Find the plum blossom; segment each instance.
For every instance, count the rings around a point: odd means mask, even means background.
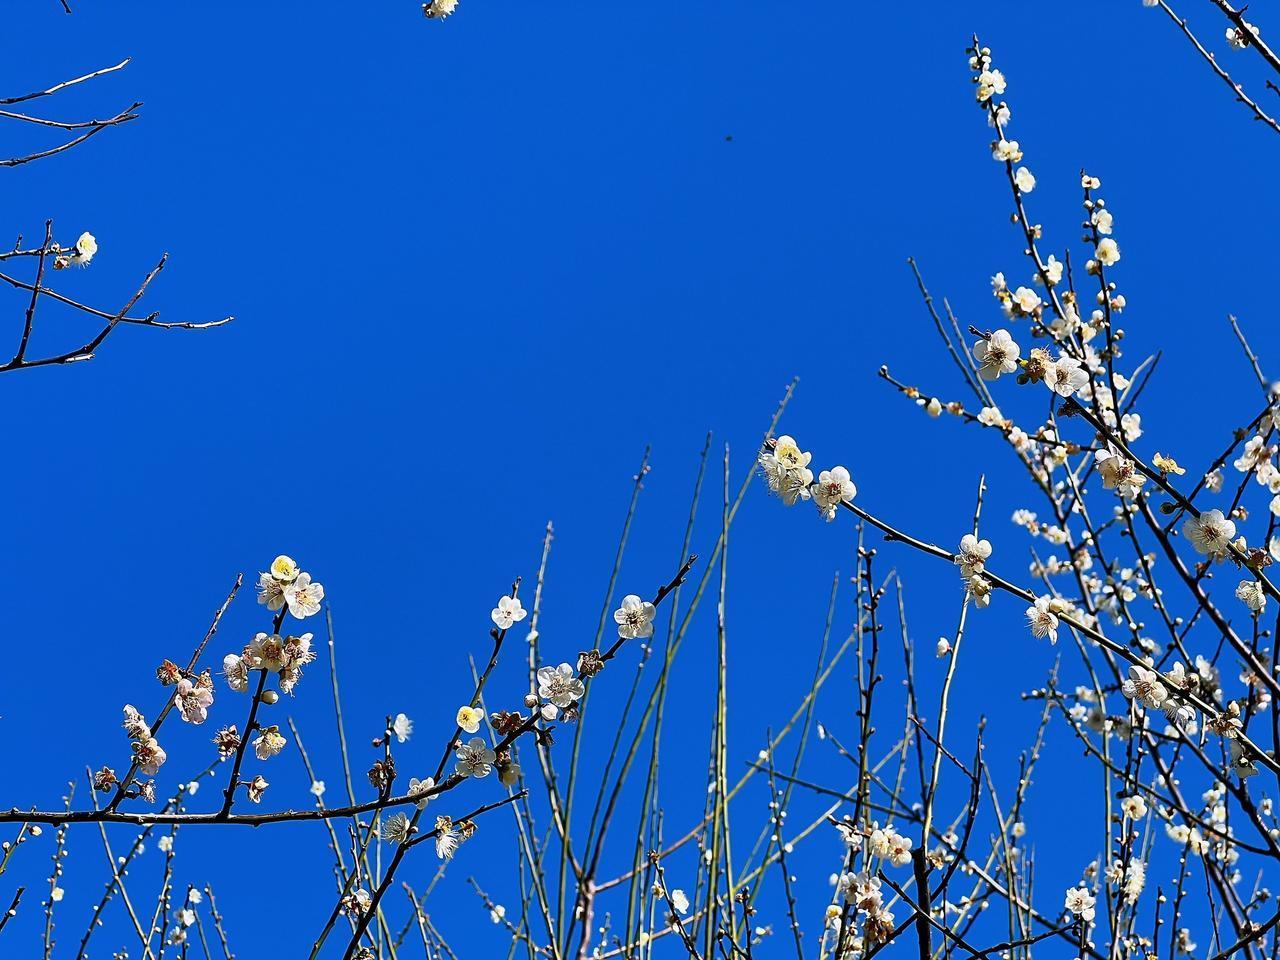
[[[1226,556],[1230,551],[1231,544],[1236,532],[1236,525],[1231,519],[1224,517],[1222,511],[1215,508],[1205,512],[1196,517],[1188,517],[1182,527],[1183,534],[1199,554],[1211,556],[1216,559]]]
[[[1030,287],[1020,286],[1013,292],[1013,301],[1021,313],[1028,316],[1033,315],[1042,305],[1043,301],[1037,292]]]
[[[436,832],[435,849],[438,858],[444,861],[451,860],[462,840],[460,832],[454,825],[451,818],[445,814],[436,818]]]
[[[1059,618],[1055,611],[1053,599],[1047,596],[1041,596],[1027,609],[1026,613],[1032,635],[1037,638],[1049,638],[1052,645],[1056,644]]]
[[[444,20],[456,11],[459,0],[430,0],[422,5],[424,16],[428,19]]]
[[[790,506],[800,499],[808,499],[811,495],[810,485],[813,479],[812,471],[808,469],[811,453],[801,451],[793,438],[787,435],[778,437],[771,450],[767,445],[758,456],[768,488],[783,500],[785,505]]]
[[[455,771],[459,776],[482,778],[490,773],[496,760],[496,753],[480,737],[474,737],[465,744],[461,744],[457,747]]]
[[[1252,41],[1260,36],[1260,31],[1255,25],[1243,20],[1244,29],[1234,26],[1226,28],[1224,36],[1230,46],[1235,49],[1245,49]]]
[[[413,832],[409,818],[403,813],[397,813],[388,817],[378,825],[377,834],[380,840],[390,843],[403,843]]]
[[[993,588],[989,580],[979,574],[965,579],[966,593],[980,609],[988,606]]]
[[[987,102],[993,95],[998,96],[1004,94],[1006,87],[1006,80],[1000,70],[988,69],[982,71],[977,78],[976,99],[981,103]]]
[[[473,734],[477,733],[485,714],[483,709],[469,705],[464,705],[458,709],[456,717],[457,726],[466,733]]]
[[[1121,799],[1120,806],[1124,816],[1132,820],[1139,820],[1145,816],[1148,808],[1145,800],[1141,795],[1135,794]]]
[[[1117,490],[1120,495],[1131,499],[1137,496],[1146,478],[1137,468],[1134,462],[1109,450],[1097,451],[1096,457],[1099,473],[1103,481],[1104,488]]]
[[[1023,155],[1017,140],[1008,140],[1001,138],[992,145],[992,156],[995,160],[1008,163],[1015,163],[1022,159]]]
[[[249,799],[254,803],[260,803],[263,796],[269,784],[264,777],[259,774],[251,781],[245,783]]]
[[[312,582],[311,575],[305,571],[297,574],[296,578],[284,587],[283,596],[291,615],[299,620],[319,613],[325,593],[322,584]]]
[[[882,858],[898,868],[911,862],[912,841],[893,830],[891,826],[880,828],[877,824],[866,841],[868,853],[872,856]]]
[[[1265,609],[1267,597],[1259,581],[1251,579],[1241,580],[1235,591],[1235,595],[1253,614],[1261,614]]]
[[[967,578],[971,577],[976,573],[983,573],[985,562],[992,555],[992,546],[987,539],[978,539],[975,534],[970,533],[963,536],[959,546],[959,550],[953,561],[960,567],[961,576]]]
[[[1073,357],[1064,355],[1048,364],[1045,371],[1044,380],[1049,389],[1060,396],[1068,398],[1084,387],[1089,381],[1089,376],[1079,360]]]
[[[1129,669],[1128,677],[1122,684],[1122,692],[1128,698],[1139,702],[1148,707],[1160,709],[1168,697],[1168,691],[1157,672],[1137,664],[1132,664]]]
[[[848,470],[842,466],[837,466],[828,471],[821,471],[812,492],[813,499],[821,515],[829,522],[835,519],[838,507],[842,501],[852,501],[856,495],[857,489],[850,477]]]
[[[1064,906],[1075,917],[1086,922],[1090,922],[1094,919],[1096,898],[1081,886],[1067,890]]]
[[[1228,740],[1230,760],[1230,770],[1242,780],[1259,773],[1257,767],[1238,737]]]
[[[624,596],[620,607],[612,615],[618,627],[618,636],[622,639],[641,639],[651,637],[654,631],[653,622],[656,612],[655,606],[635,594]]]
[[[542,708],[543,718],[550,720],[555,718],[560,710],[568,708],[585,693],[585,686],[581,680],[577,678],[573,669],[568,663],[563,663],[556,667],[545,666],[537,671],[538,696],[547,701]]]
[[[1024,194],[1028,194],[1034,190],[1036,183],[1036,179],[1029,169],[1025,166],[1020,166],[1015,173],[1014,180],[1019,191]]]
[[[417,778],[410,778],[407,793],[408,797],[422,797],[415,804],[418,809],[424,809],[430,798],[430,793],[435,787],[435,781],[433,777],[427,777],[424,781]]]
[[[982,380],[997,380],[1001,374],[1016,372],[1018,365],[1019,349],[1007,330],[1000,329],[994,332],[991,336],[976,343],[973,348],[973,355],[979,366],[978,371]]]
[[[252,742],[258,760],[266,760],[278,755],[283,749],[287,743],[286,739],[279,731],[278,726],[272,725],[263,729],[261,733]]]
[[[1115,240],[1107,236],[1099,242],[1095,250],[1095,255],[1098,261],[1104,266],[1108,267],[1118,263],[1121,257],[1119,248]]]
[[[508,629],[515,623],[521,621],[527,616],[527,612],[523,607],[518,597],[504,595],[497,601],[497,605],[491,612],[491,618],[500,631]]]
[[[178,682],[175,693],[175,701],[183,720],[193,724],[202,724],[208,715],[208,709],[213,703],[213,682],[208,670],[193,682],[185,677]]]
[[[58,254],[54,260],[54,269],[62,269],[73,265],[83,267],[88,266],[98,251],[98,245],[95,237],[87,231],[82,233],[69,254]]]

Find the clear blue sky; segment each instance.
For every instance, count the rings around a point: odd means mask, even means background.
[[[1238,313],[1264,359],[1280,360],[1270,287],[1277,213],[1274,139],[1231,101],[1164,17],[1129,2],[848,4],[537,5],[467,0],[446,24],[424,22],[415,3],[81,4],[69,18],[53,0],[9,10],[0,77],[11,95],[132,56],[129,69],[54,105],[87,116],[143,100],[142,119],[62,158],[4,173],[3,228],[35,239],[49,215],[63,238],[91,229],[102,249],[91,269],[57,277],[69,295],[120,303],[163,250],[172,260],[145,303],[175,320],[238,316],[233,326],[201,335],[121,329],[90,364],[7,377],[3,632],[12,654],[0,690],[10,775],[0,805],[57,803],[60,779],[125,757],[120,704],[154,710],[162,695],[150,676],[161,657],[184,658],[235,577],[288,552],[325,584],[339,632],[348,720],[361,759],[385,712],[409,712],[421,734],[401,751],[402,771],[434,765],[441,734],[468,686],[467,655],[486,649],[487,611],[515,575],[534,575],[544,523],[557,524],[546,598],[545,649],[569,660],[591,640],[634,470],[647,443],[653,460],[618,592],[649,593],[671,573],[704,433],[730,443],[739,477],[787,381],[802,378],[785,425],[821,462],[849,465],[867,505],[947,544],[965,532],[982,461],[1000,448],[952,420],[928,421],[874,377],[880,364],[947,397],[960,395],[904,264],[911,254],[967,324],[998,325],[989,274],[1027,275],[983,116],[973,106],[964,49],[977,29],[1007,75],[1016,135],[1040,181],[1032,205],[1058,250],[1076,237],[1081,166],[1100,176],[1116,218],[1132,354],[1167,351],[1149,395],[1149,436],[1194,465],[1216,453],[1224,437],[1198,428],[1246,420],[1257,390],[1227,335],[1225,313]],[[852,572],[850,527],[787,514],[756,489],[745,504],[731,544],[732,754],[747,759],[807,686],[833,571]],[[330,903],[324,833],[313,828],[185,841],[180,879],[216,882],[242,957],[264,956],[280,930],[256,909],[262,884],[287,888],[308,943]],[[1016,608],[982,616],[957,707],[957,730],[990,713],[992,761],[1008,774],[1034,714],[1015,699],[1051,666],[1049,647],[1027,647]],[[712,620],[703,618],[683,665],[691,707],[670,750],[693,744],[668,781],[670,823],[686,823],[700,806],[714,660]],[[493,818],[474,857],[461,856],[428,907],[457,946],[493,953],[500,940],[462,880],[470,874],[500,892],[503,872],[478,854],[509,855],[510,821]],[[955,573],[887,549],[881,556],[913,576],[908,599],[923,652],[952,627],[960,593]],[[96,835],[74,833],[58,927],[68,949],[105,874]],[[290,705],[328,782],[338,782],[325,672],[313,669]],[[1023,496],[1004,457],[989,499],[992,539],[1019,573],[1026,542],[1006,521]],[[167,782],[203,762],[210,728],[169,730]],[[247,589],[215,642],[219,658],[265,624]],[[276,804],[308,802],[293,754],[273,760]],[[1052,830],[1064,811],[1051,779],[1034,791],[1027,821]],[[848,683],[818,711],[833,730],[852,726]],[[5,936],[35,942],[41,886]],[[802,881],[810,904],[826,894],[827,846]],[[36,337],[82,336],[78,319],[49,314]],[[214,719],[241,722],[244,702],[219,689]],[[142,898],[160,869],[153,850],[130,876]],[[47,851],[30,847],[11,874],[39,878]],[[831,754],[811,743],[810,775],[839,777]],[[710,501],[694,547],[707,552],[716,532]],[[514,701],[523,688],[514,662],[496,687]],[[435,868],[424,856],[405,876],[421,888]],[[1090,856],[1065,848],[1064,884]],[[1196,8],[1206,36],[1218,44],[1222,25]],[[15,343],[22,302],[4,293]],[[846,590],[838,634],[854,614]],[[257,881],[226,879],[252,864]]]

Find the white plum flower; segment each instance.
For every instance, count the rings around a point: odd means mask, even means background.
[[[1002,428],[1006,425],[1006,421],[998,407],[990,406],[983,406],[977,416],[977,421],[985,426],[998,428]]]
[[[1244,29],[1233,26],[1225,29],[1225,38],[1231,47],[1235,49],[1244,49],[1256,38],[1260,36],[1260,31],[1255,25],[1243,20]]]
[[[834,520],[838,508],[841,502],[854,500],[857,490],[847,469],[842,466],[837,466],[828,471],[821,471],[818,476],[818,480],[812,492],[814,502],[822,516],[829,521]]]
[[[623,599],[620,607],[614,612],[613,617],[618,629],[618,634],[621,639],[639,639],[651,637],[654,631],[653,622],[656,612],[655,606],[636,595],[627,595]]]
[[[1024,286],[1020,286],[1013,292],[1013,300],[1021,313],[1029,316],[1042,306],[1043,300],[1034,289]]]
[[[1135,700],[1150,708],[1161,709],[1168,697],[1168,691],[1158,672],[1134,663],[1129,669],[1127,679],[1123,681],[1121,689],[1124,695],[1131,700]]]
[[[397,714],[393,721],[392,730],[399,743],[404,743],[409,739],[413,732],[414,726],[412,720],[405,714],[401,712]]]
[[[992,145],[992,156],[995,160],[1008,163],[1015,163],[1022,159],[1023,155],[1018,141],[1001,138]]]
[[[989,69],[981,72],[977,78],[976,97],[979,103],[987,102],[994,95],[998,96],[1004,94],[1006,87],[1006,80],[1000,70]]]
[[[1236,596],[1253,614],[1260,614],[1265,610],[1266,602],[1266,595],[1260,582],[1252,579],[1241,580],[1235,591]]]
[[[990,557],[992,553],[992,545],[987,539],[979,539],[975,534],[970,533],[963,536],[959,546],[959,550],[954,559],[955,563],[960,566],[961,576],[967,578],[977,573],[983,572],[985,563]]]
[[[1230,770],[1242,780],[1258,773],[1258,768],[1243,745],[1238,738],[1229,739]]]
[[[412,831],[409,818],[403,813],[397,813],[385,819],[378,825],[377,833],[380,840],[390,843],[401,843],[410,837]]]
[[[1048,364],[1045,372],[1044,381],[1051,391],[1065,398],[1070,397],[1084,387],[1089,381],[1089,374],[1082,366],[1080,361],[1073,357],[1064,355]]]
[[[1095,916],[1095,907],[1096,899],[1085,887],[1081,886],[1067,890],[1064,907],[1075,917],[1086,922],[1091,922]]]
[[[407,793],[409,797],[421,797],[415,804],[418,809],[424,809],[430,798],[431,792],[435,787],[435,781],[433,777],[427,777],[424,781],[414,777],[410,779]]]
[[[455,12],[458,4],[459,0],[429,0],[429,2],[423,4],[423,8],[424,16],[428,19],[435,19],[444,20]]]
[[[1273,451],[1266,444],[1265,439],[1261,436],[1255,436],[1246,442],[1241,454],[1233,463],[1234,467],[1240,472],[1245,473],[1255,470],[1261,465],[1269,461]]]
[[[1105,489],[1116,489],[1122,496],[1133,498],[1137,496],[1146,478],[1137,468],[1133,461],[1104,449],[1098,451],[1096,455],[1099,472]]]
[[[284,607],[284,584],[267,571],[260,574],[257,587],[258,597],[258,602],[265,605],[270,611],[275,612]]]
[[[199,725],[207,719],[209,706],[213,703],[212,681],[207,671],[193,683],[190,679],[184,678],[178,682],[175,692],[175,702],[184,721]]]
[[[1124,816],[1132,820],[1138,820],[1143,818],[1146,814],[1148,808],[1145,800],[1141,795],[1135,794],[1130,796],[1123,798],[1120,805]]]
[[[978,573],[964,580],[967,593],[979,609],[988,607],[993,588],[991,582]]]
[[[98,251],[98,245],[95,237],[87,231],[82,233],[75,243],[73,252],[69,258],[69,263],[80,266],[87,266],[92,260]]]
[[[283,584],[289,583],[296,579],[300,572],[299,567],[293,559],[285,555],[280,555],[275,558],[270,567],[269,573],[271,577]]]
[[[1002,374],[1015,372],[1018,366],[1019,350],[1018,346],[1012,339],[1008,331],[1003,329],[995,331],[989,338],[978,341],[973,348],[973,355],[979,366],[978,371],[982,380],[996,380]]]
[[[300,571],[295,578],[284,587],[283,596],[291,615],[298,619],[303,619],[319,612],[321,608],[321,602],[325,595],[323,585],[313,582],[309,573]]]
[[[557,667],[546,666],[537,671],[538,696],[547,701],[542,712],[545,719],[554,719],[559,710],[568,708],[585,693],[585,685],[576,675],[570,664],[564,662]]]
[[[474,737],[465,744],[459,745],[456,751],[455,771],[459,776],[482,778],[490,773],[496,760],[496,754],[480,737]]]
[[[1106,237],[1098,243],[1095,252],[1096,259],[1105,266],[1111,266],[1118,262],[1121,258],[1119,248],[1115,240],[1109,237]]]
[[[1183,534],[1198,553],[1216,558],[1224,557],[1229,553],[1232,540],[1235,536],[1236,528],[1234,521],[1224,516],[1221,510],[1213,509],[1203,513],[1198,517],[1188,517],[1182,527]]]
[[[1026,612],[1032,635],[1037,638],[1049,638],[1052,644],[1056,644],[1059,621],[1052,598],[1044,595],[1036,599]]]
[[[464,705],[458,709],[456,717],[457,726],[466,733],[474,734],[479,731],[480,724],[485,715],[485,711],[481,708]]]
[[[808,467],[812,453],[802,451],[792,437],[784,435],[777,438],[771,450],[767,447],[761,451],[758,459],[770,490],[781,498],[786,506],[790,506],[800,499],[807,499],[811,496],[810,485],[813,479],[812,471]]]
[[[1020,192],[1026,194],[1034,190],[1036,183],[1036,179],[1029,169],[1025,166],[1021,166],[1016,170],[1014,178],[1015,184]]]
[[[438,858],[444,861],[451,860],[462,840],[461,834],[453,824],[450,817],[443,815],[436,819],[436,835],[435,848]]]
[[[497,602],[496,606],[491,612],[491,618],[497,627],[502,630],[509,629],[514,623],[522,620],[527,616],[527,612],[523,607],[518,597],[503,595]]]
[[[267,760],[279,754],[287,744],[287,740],[279,731],[277,726],[272,725],[263,729],[261,733],[252,742],[258,760]]]

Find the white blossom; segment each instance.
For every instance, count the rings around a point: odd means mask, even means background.
[[[559,710],[569,707],[585,693],[585,686],[582,680],[577,677],[571,665],[563,662],[557,667],[545,666],[537,671],[538,696],[547,702],[543,709],[543,716],[547,719],[554,719]]]
[[[1018,366],[1019,348],[1013,341],[1008,331],[1002,329],[996,331],[988,338],[978,341],[973,348],[973,355],[979,366],[978,371],[982,380],[995,380],[1002,374],[1015,372]]]
[[[1089,381],[1089,376],[1079,360],[1070,356],[1064,355],[1047,365],[1044,379],[1047,386],[1055,393],[1065,398],[1070,397],[1085,386]]]
[[[484,719],[485,713],[483,709],[468,705],[464,705],[458,709],[456,716],[457,726],[466,733],[473,734],[479,731],[481,721]]]
[[[1067,890],[1064,907],[1074,916],[1086,922],[1090,922],[1094,919],[1096,898],[1081,886]]]
[[[758,461],[761,465],[766,482],[770,490],[781,498],[786,506],[790,506],[800,499],[808,499],[811,495],[810,485],[813,479],[812,471],[808,467],[812,454],[800,450],[794,439],[787,435],[778,437],[771,450],[767,447],[759,453]]]
[[[654,630],[653,621],[656,614],[656,607],[651,603],[643,600],[636,594],[624,596],[620,607],[614,612],[613,617],[618,629],[618,636],[622,639],[639,639],[651,637]]]
[[[1231,542],[1235,535],[1236,527],[1234,521],[1224,516],[1221,510],[1213,509],[1203,513],[1198,517],[1187,517],[1182,527],[1183,534],[1198,553],[1218,558],[1226,556],[1230,551]]]
[[[523,607],[518,597],[505,595],[500,597],[495,608],[491,612],[491,618],[497,627],[501,630],[509,629],[514,623],[522,620],[527,616],[527,612]]]
[[[1240,582],[1235,591],[1236,596],[1253,614],[1261,614],[1265,609],[1267,597],[1260,582],[1252,579],[1247,579]]]
[[[1140,665],[1134,664],[1129,667],[1128,678],[1122,682],[1122,692],[1126,697],[1140,702],[1146,706],[1157,709],[1161,708],[1168,696],[1168,692],[1158,673]]]
[[[480,737],[474,737],[465,744],[460,744],[456,751],[456,759],[455,772],[461,776],[481,778],[486,776],[491,772],[493,765],[496,761],[496,754]]]
[[[1054,609],[1054,600],[1047,596],[1041,596],[1027,609],[1026,613],[1032,635],[1037,638],[1048,638],[1052,644],[1056,644],[1059,619]]]
[[[962,577],[968,578],[977,573],[982,573],[984,569],[986,560],[990,558],[993,549],[991,543],[985,539],[980,539],[974,534],[970,533],[963,536],[959,546],[959,550],[954,559],[955,563],[959,566]]]
[[[819,472],[818,480],[812,491],[813,499],[821,515],[829,521],[834,520],[841,501],[852,501],[856,495],[857,489],[850,477],[848,470],[842,466],[836,466],[830,470]]]

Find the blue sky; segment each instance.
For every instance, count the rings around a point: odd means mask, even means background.
[[[787,381],[802,378],[784,425],[823,463],[848,464],[868,506],[946,544],[964,532],[983,463],[996,461],[988,509],[998,548],[1020,566],[1024,542],[1006,519],[1024,495],[996,444],[951,420],[927,421],[874,376],[880,365],[947,398],[960,391],[914,291],[908,255],[968,324],[999,324],[987,277],[1027,273],[982,114],[973,107],[964,49],[977,29],[1008,77],[1015,135],[1040,181],[1031,206],[1058,249],[1076,239],[1081,166],[1100,176],[1116,217],[1132,356],[1165,350],[1147,405],[1153,450],[1177,445],[1183,463],[1207,460],[1256,403],[1248,369],[1227,337],[1226,313],[1239,315],[1266,365],[1279,346],[1267,277],[1274,264],[1274,136],[1248,120],[1165,18],[1137,3],[916,3],[907,23],[894,5],[707,3],[664,10],[569,2],[553,7],[467,0],[447,24],[424,22],[415,3],[84,6],[68,18],[54,1],[11,11],[0,75],[5,93],[23,92],[133,55],[129,69],[49,106],[82,117],[144,101],[141,119],[61,158],[5,172],[4,226],[33,240],[51,215],[62,238],[93,230],[102,248],[91,269],[57,277],[68,295],[119,304],[164,250],[172,260],[145,303],[171,319],[239,318],[228,328],[199,334],[121,329],[88,365],[7,377],[4,576],[7,640],[15,654],[0,689],[12,775],[1,805],[57,803],[62,779],[122,758],[121,703],[156,704],[155,664],[185,657],[234,578],[286,551],[325,583],[338,629],[352,741],[364,744],[387,712],[407,711],[424,734],[405,748],[401,768],[430,763],[467,683],[467,656],[486,649],[487,611],[513,577],[534,575],[544,523],[555,521],[543,643],[569,660],[593,635],[633,474],[647,443],[654,452],[618,591],[648,593],[671,574],[705,432],[731,445],[736,484]],[[742,509],[731,546],[732,753],[749,758],[807,685],[833,571],[852,572],[851,528],[789,515],[755,489]],[[193,838],[185,879],[221,881],[221,905],[242,941],[281,935],[254,911],[256,885],[225,880],[244,862],[265,862],[265,883],[314,872],[299,917],[302,942],[324,921],[328,863],[320,831],[286,829],[227,844]],[[956,727],[992,715],[989,753],[1012,763],[1032,715],[1015,694],[1041,680],[1053,653],[1024,645],[1015,609],[983,619]],[[672,823],[698,809],[714,664],[713,620],[701,618],[684,664],[689,755],[673,761]],[[952,625],[960,596],[954,573],[887,548],[881,557],[911,575],[912,628],[926,652]],[[500,888],[481,862],[459,863],[431,906],[461,947],[497,943],[463,876]],[[95,836],[73,833],[62,937],[76,940],[104,869]],[[315,671],[290,705],[331,784],[338,780],[324,672]],[[246,590],[214,646],[234,649],[265,622]],[[206,730],[171,732],[172,776],[197,768]],[[41,343],[83,338],[77,318],[50,313],[35,331]],[[280,758],[278,804],[307,802],[293,758]],[[852,724],[847,683],[820,713],[833,729]],[[1062,814],[1049,781],[1028,816],[1049,825]],[[707,552],[717,529],[709,500],[693,546]],[[11,932],[36,937],[36,891]],[[235,720],[244,704],[219,690],[219,722]],[[823,897],[829,865],[815,860],[810,896]],[[491,850],[508,851],[510,824],[494,822]],[[1197,10],[1205,37],[1218,42],[1222,25]],[[515,663],[496,689],[522,693]],[[21,301],[5,293],[16,343]],[[407,877],[422,887],[434,867],[422,862]],[[37,877],[47,861],[28,854],[24,876]],[[836,762],[812,746],[816,776]]]

